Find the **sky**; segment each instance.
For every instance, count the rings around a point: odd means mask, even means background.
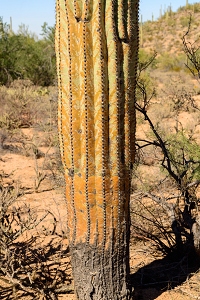
[[[10,24],[10,17],[12,17],[12,21],[13,31],[16,32],[21,24],[25,24],[30,32],[35,33],[39,38],[41,31],[41,27],[46,21],[50,27],[55,24],[55,0],[10,0],[6,1],[4,0],[0,0],[0,17],[3,17],[3,21]],[[140,15],[142,15],[142,20],[144,21],[152,19],[152,13],[154,16],[154,20],[159,17],[161,8],[163,12],[171,3],[172,10],[176,11],[178,7],[186,5],[186,0],[149,0],[140,0]],[[187,2],[191,4],[198,1],[190,0]]]

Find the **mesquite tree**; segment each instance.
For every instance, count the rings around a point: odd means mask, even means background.
[[[75,291],[78,299],[130,299],[130,288],[128,283],[129,267],[129,204],[131,171],[134,160],[135,118],[135,93],[138,50],[138,0],[57,0],[56,9],[56,46],[58,81],[59,96],[58,115],[61,152],[66,178],[67,218],[68,237],[72,260],[73,273],[75,284]]]

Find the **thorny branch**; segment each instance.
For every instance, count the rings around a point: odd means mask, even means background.
[[[185,64],[186,66],[190,71],[194,77],[198,76],[197,79],[199,83],[200,75],[200,53],[199,55],[200,46],[196,46],[197,40],[193,42],[193,43],[186,40],[191,30],[192,17],[190,13],[190,18],[187,31],[186,32],[183,36],[182,39],[184,50],[185,53],[187,57],[188,62]],[[189,62],[191,63],[194,68],[190,67]],[[197,75],[196,73],[197,71]]]
[[[6,187],[0,186],[0,281],[5,282],[5,287],[0,286],[0,299],[15,299],[20,295],[26,295],[33,299],[37,299],[42,296],[42,299],[48,299],[52,300],[57,299],[57,294],[72,290],[70,277],[67,276],[67,272],[70,267],[68,256],[68,247],[62,244],[61,237],[56,231],[57,220],[51,212],[47,210],[43,215],[38,216],[37,211],[25,204],[22,205],[17,202],[21,194],[20,190],[10,186]],[[47,224],[45,221],[48,216],[49,219],[47,228],[45,224]]]
[[[168,202],[169,198],[165,197],[160,197],[157,189],[158,194],[152,193],[152,191],[144,192],[140,194],[141,199],[148,198],[152,200],[162,207],[170,220],[171,220],[171,227],[175,237],[177,247],[181,248],[183,244],[183,236],[187,241],[191,241],[192,236],[196,239],[200,240],[193,231],[193,226],[195,222],[195,218],[191,211],[194,209],[198,210],[198,200],[195,194],[195,192],[200,183],[199,179],[193,181],[193,175],[199,167],[200,163],[198,159],[188,158],[183,147],[179,149],[180,155],[177,157],[173,155],[170,145],[171,141],[166,139],[155,125],[148,112],[149,107],[152,99],[155,95],[155,87],[150,95],[148,95],[145,83],[140,78],[141,72],[145,70],[152,62],[155,58],[155,53],[152,58],[145,65],[145,63],[138,69],[137,87],[141,96],[142,94],[142,100],[137,100],[135,106],[137,111],[143,115],[145,121],[147,121],[154,136],[154,139],[138,139],[136,142],[136,147],[140,150],[149,146],[153,146],[160,149],[160,164],[167,172],[169,177],[175,182],[177,188],[181,193],[176,197],[177,201],[173,202],[173,204]],[[186,42],[186,37],[190,30],[190,23],[188,29],[188,30],[183,37],[183,43],[185,50],[185,52],[188,58],[200,75],[200,60],[197,54],[199,47],[197,48],[191,43]],[[184,199],[184,206],[180,207],[180,199]],[[160,223],[156,221],[156,227],[160,230]],[[176,135],[181,130],[176,127]],[[191,102],[193,108],[195,108],[193,99]],[[165,231],[165,238],[168,239],[168,236]],[[154,235],[151,237],[155,239]]]

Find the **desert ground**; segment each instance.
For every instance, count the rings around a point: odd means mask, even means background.
[[[13,257],[17,262],[27,260],[28,264],[24,263],[22,270],[18,267],[17,275],[18,281],[14,282],[8,277],[12,275],[11,269],[7,267],[7,276],[0,276],[2,299],[33,299],[31,295],[35,293],[39,299],[47,299],[42,293],[48,284],[55,285],[52,289],[58,289],[58,299],[75,299],[73,292],[73,282],[70,264],[70,258],[67,241],[65,223],[66,217],[65,194],[65,186],[60,158],[57,136],[56,116],[52,116],[52,110],[56,115],[55,106],[51,111],[49,106],[45,119],[41,120],[41,116],[37,116],[37,124],[17,128],[1,131],[0,167],[1,181],[1,191],[7,191],[12,190],[14,200],[7,209],[7,215],[13,210],[23,212],[24,220],[15,218],[11,226],[20,232],[19,236],[12,241],[18,248],[20,257]],[[134,288],[134,299],[138,300],[169,299],[198,299],[200,294],[199,279],[199,258],[193,253],[189,257],[185,252],[180,257],[167,255],[158,249],[152,240],[138,234],[132,225],[131,230],[130,263],[131,271],[131,281]],[[155,163],[153,153],[147,151],[143,156],[143,162],[138,167],[138,173],[142,174],[143,180],[151,178],[151,183],[155,184],[158,177],[162,176],[159,165]],[[168,123],[173,127],[173,115],[168,110],[168,105],[165,101],[161,106],[160,99],[154,99],[150,111],[154,119],[158,117],[154,109],[166,105],[161,117],[163,126]],[[199,132],[198,122],[194,123],[191,117],[195,112],[180,112],[180,122],[196,128],[194,133],[198,138]],[[140,119],[137,128],[137,138],[143,138],[149,129],[147,124]],[[52,104],[48,99],[57,93],[53,90],[41,96],[44,102]],[[138,192],[136,188],[131,197],[131,208],[138,205],[135,196]],[[22,288],[17,291],[13,287],[18,285],[20,280],[24,282]],[[24,253],[19,247],[23,248],[27,240],[31,240]],[[19,228],[24,222],[28,229],[21,232]],[[139,187],[138,178],[133,178],[133,183]],[[136,220],[133,209],[131,215],[133,224]],[[8,94],[21,87],[10,89],[6,90]],[[7,251],[13,252],[12,247],[7,244]],[[149,201],[146,207],[156,204]],[[21,121],[27,122],[27,118],[23,117]],[[37,281],[42,276],[42,284]],[[37,253],[34,261],[33,253]],[[5,88],[2,92],[5,98]],[[196,96],[197,104],[200,99]],[[191,79],[190,84],[195,84]],[[4,261],[6,256],[3,251]],[[10,264],[14,263],[11,258]]]

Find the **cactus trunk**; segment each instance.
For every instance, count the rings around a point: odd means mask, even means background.
[[[134,106],[138,49],[138,0],[57,0],[56,9],[57,13],[56,30],[56,48],[59,96],[58,113],[59,132],[62,158],[65,171],[66,182],[67,220],[68,237],[72,260],[73,273],[77,298],[81,300],[98,299],[130,299],[130,293],[128,281],[129,271],[129,229],[130,225],[129,206],[131,170],[134,160],[135,118],[135,110]]]

